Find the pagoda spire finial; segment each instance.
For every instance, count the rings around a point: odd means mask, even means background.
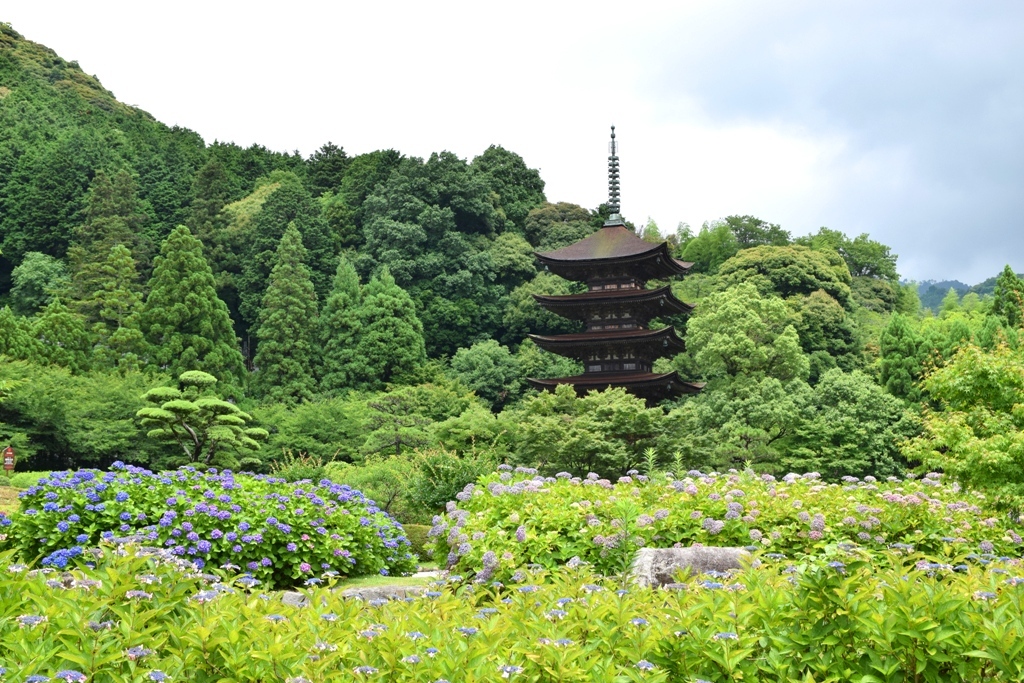
[[[609,184],[609,198],[608,202],[609,208],[611,214],[604,224],[605,226],[620,225],[624,224],[620,214],[619,165],[617,150],[617,145],[614,124],[611,127],[611,137],[609,145],[608,170]]]

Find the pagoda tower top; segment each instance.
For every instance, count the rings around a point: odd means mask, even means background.
[[[611,214],[604,224],[606,226],[625,225],[620,213],[620,195],[618,150],[615,132],[615,126],[612,124],[609,146],[608,168],[609,196],[608,206]]]

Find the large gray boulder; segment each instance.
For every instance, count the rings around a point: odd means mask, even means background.
[[[722,572],[741,568],[744,562],[748,560],[750,553],[742,548],[728,547],[689,547],[685,548],[642,548],[637,553],[631,569],[631,577],[637,585],[658,587],[674,583],[679,574]]]

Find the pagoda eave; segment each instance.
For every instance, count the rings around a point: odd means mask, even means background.
[[[686,382],[680,379],[677,372],[667,373],[588,373],[576,376],[548,379],[528,379],[529,383],[538,390],[554,390],[558,385],[566,384],[573,385],[578,395],[583,396],[588,392],[620,387],[641,398],[653,402],[686,394],[696,394],[702,390],[704,384]]]
[[[621,348],[626,347],[634,349],[639,357],[651,359],[677,354],[685,350],[685,344],[672,327],[655,330],[644,329],[579,333],[549,336],[532,334],[528,335],[541,349],[564,356],[583,359],[591,352],[596,349]]]
[[[566,295],[546,295],[534,294],[534,299],[544,308],[565,318],[588,320],[590,312],[611,307],[617,308],[628,307],[632,310],[644,313],[643,317],[645,321],[658,317],[691,313],[695,307],[683,302],[674,296],[669,285],[654,289],[596,290],[578,294]]]

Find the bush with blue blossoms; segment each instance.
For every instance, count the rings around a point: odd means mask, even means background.
[[[40,559],[41,565],[61,569],[90,559],[85,550],[102,542],[131,542],[168,549],[173,554],[205,567],[236,566],[270,587],[297,585],[314,575],[327,571],[344,576],[374,574],[402,575],[415,569],[415,560],[401,526],[358,491],[329,481],[289,483],[272,477],[211,469],[204,472],[189,468],[157,473],[116,462],[109,473],[95,470],[55,472],[21,494],[20,509],[9,517],[0,515],[0,547],[16,547],[25,561]]]

